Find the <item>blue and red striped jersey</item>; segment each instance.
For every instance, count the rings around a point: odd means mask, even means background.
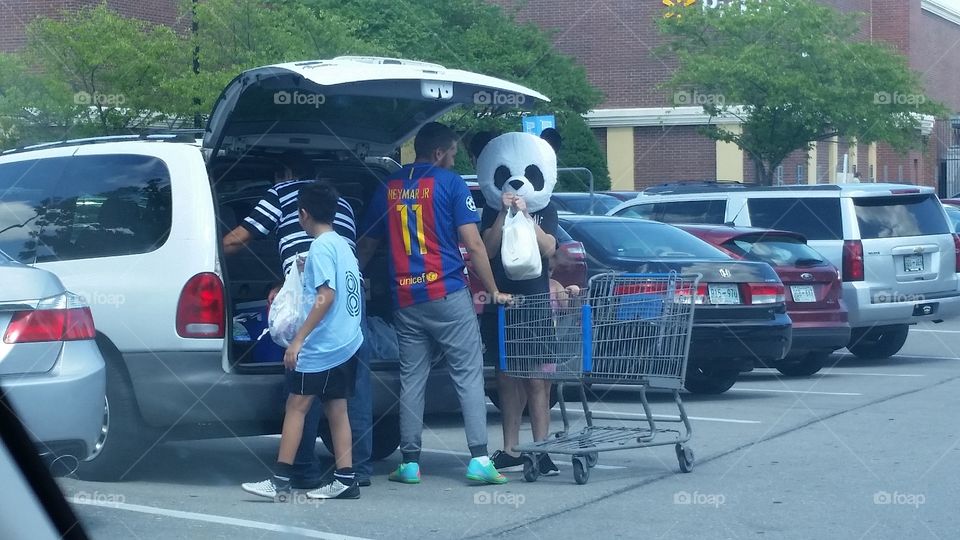
[[[364,216],[364,234],[375,239],[387,237],[389,266],[395,303],[400,308],[442,298],[467,286],[463,258],[460,251],[458,229],[461,225],[480,222],[475,203],[463,179],[457,173],[426,163],[415,163],[406,166],[389,176],[375,194]]]

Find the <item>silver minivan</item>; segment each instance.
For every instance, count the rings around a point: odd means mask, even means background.
[[[960,241],[953,232],[943,208],[932,188],[897,184],[860,184],[759,187],[739,184],[695,183],[659,187],[626,202],[609,212],[614,215],[651,219],[671,223],[727,224],[793,231],[805,235],[810,245],[841,270],[843,283],[843,299],[848,308],[852,334],[848,349],[861,358],[885,358],[898,353],[907,338],[909,326],[921,321],[941,322],[960,313],[957,271],[960,266]]]
[[[250,213],[283,165],[277,158],[294,149],[313,161],[318,177],[333,181],[361,219],[366,202],[392,166],[389,157],[422,127],[460,105],[509,104],[528,108],[548,98],[532,90],[500,79],[428,63],[387,58],[343,57],[281,64],[244,71],[228,84],[213,108],[203,139],[156,136],[110,137],[48,144],[0,153],[0,247],[21,262],[54,271],[70,289],[88,300],[97,322],[96,342],[106,362],[109,414],[104,415],[106,442],[96,458],[82,464],[80,473],[90,478],[121,479],[147,450],[163,439],[277,434],[282,419],[283,373],[282,357],[251,344],[247,329],[236,324],[240,315],[248,323],[263,315],[268,291],[281,277],[275,238],[253,241],[243,253],[225,259],[221,247],[223,235]],[[398,358],[372,357],[374,458],[389,455],[398,446],[397,397],[399,393]],[[370,283],[368,314],[390,321],[385,253],[364,276]],[[433,411],[454,411],[460,404],[443,366],[432,373],[426,407]]]

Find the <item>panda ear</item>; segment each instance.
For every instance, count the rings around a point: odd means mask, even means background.
[[[506,182],[511,176],[509,168],[503,165],[499,165],[495,171],[494,176],[494,186],[501,191]]]
[[[536,165],[530,165],[526,167],[524,175],[532,185],[536,191],[542,191],[545,183],[541,169]]]

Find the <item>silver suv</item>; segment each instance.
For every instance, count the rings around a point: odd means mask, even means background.
[[[860,358],[885,358],[897,353],[905,342],[910,325],[923,321],[941,322],[960,313],[957,271],[960,266],[960,241],[952,230],[944,210],[932,188],[890,184],[863,184],[757,187],[741,184],[696,183],[658,186],[612,209],[608,214],[649,219],[671,223],[727,224],[794,231],[806,236],[811,245],[842,271],[843,299],[848,308],[852,334],[848,349]]]
[[[281,64],[246,71],[229,83],[214,106],[202,141],[164,137],[113,137],[46,144],[0,154],[0,248],[19,261],[55,272],[69,289],[87,299],[96,320],[96,342],[105,360],[109,414],[105,416],[106,443],[94,460],[82,463],[81,474],[104,479],[121,477],[161,438],[236,436],[278,433],[282,417],[283,379],[282,354],[251,343],[259,334],[235,323],[241,316],[247,325],[263,318],[268,290],[281,278],[275,238],[252,242],[248,250],[224,259],[221,237],[252,211],[282,165],[276,157],[295,149],[313,160],[318,177],[332,181],[361,218],[365,204],[393,163],[385,159],[424,125],[460,105],[501,103],[532,105],[547,98],[533,90],[499,79],[427,63],[394,59],[343,57],[334,59]],[[398,446],[397,397],[399,393],[399,360],[380,356],[371,359],[374,416],[374,457],[385,457]],[[370,284],[368,314],[390,320],[385,253],[365,276]],[[437,369],[431,379],[426,406],[431,411],[453,411],[460,405],[444,369]]]

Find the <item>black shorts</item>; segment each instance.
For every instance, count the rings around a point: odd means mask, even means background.
[[[358,360],[355,354],[348,361],[328,370],[312,373],[305,373],[294,370],[287,372],[286,377],[287,390],[291,394],[317,396],[323,402],[335,399],[348,399],[354,396],[356,373]]]

